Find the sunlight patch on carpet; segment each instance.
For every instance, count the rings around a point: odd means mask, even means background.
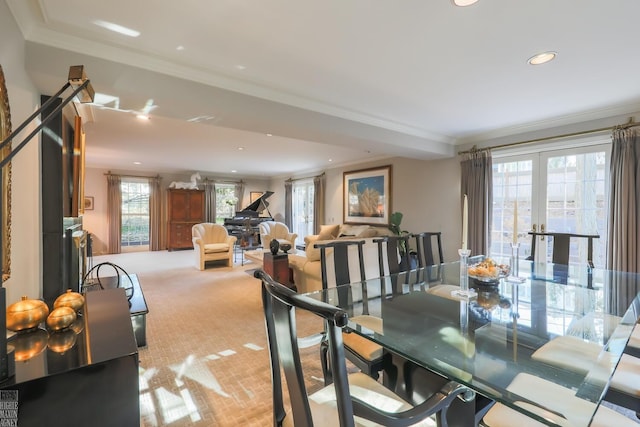
[[[230,350],[226,350],[219,352],[218,353],[218,354],[224,357],[227,357],[235,354],[237,353],[233,350],[228,349]]]
[[[247,343],[243,345],[246,349],[247,348],[251,350],[258,351],[265,349],[263,347],[256,345],[252,343]]]

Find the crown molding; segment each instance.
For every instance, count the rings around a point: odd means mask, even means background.
[[[45,11],[40,3],[26,0],[14,1],[8,0],[9,6],[25,39],[30,42],[92,56],[115,62],[129,65],[183,79],[299,108],[393,131],[425,139],[437,143],[454,144],[455,139],[449,136],[433,132],[423,128],[331,104],[290,92],[283,88],[276,88],[229,76],[219,70],[211,71],[194,64],[187,66],[170,61],[146,52],[137,51],[121,46],[69,35],[47,27]]]
[[[562,116],[515,126],[508,127],[458,138],[455,143],[456,147],[489,141],[497,139],[543,131],[547,131],[551,129],[567,126],[577,125],[618,116],[631,115],[640,111],[640,101],[636,101],[631,103],[604,108],[586,111],[574,114]]]

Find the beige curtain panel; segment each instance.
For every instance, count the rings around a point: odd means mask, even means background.
[[[107,193],[107,212],[108,234],[108,253],[113,254],[117,254],[121,252],[121,209],[122,203],[121,184],[121,180],[120,176],[114,175],[107,175],[108,192]]]
[[[465,154],[461,164],[461,201],[465,193],[468,198],[468,247],[471,252],[471,256],[485,254],[489,254],[491,245],[490,230],[492,219],[492,201],[493,197],[492,178],[492,158],[490,149],[482,149]]]

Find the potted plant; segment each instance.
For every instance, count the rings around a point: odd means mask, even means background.
[[[401,223],[404,215],[400,212],[393,212],[390,216],[390,225],[388,226],[389,230],[397,236],[404,236],[409,234],[409,232],[401,229]],[[409,268],[413,269],[417,263],[414,257],[413,258],[409,252],[409,249],[407,245],[407,241],[400,241],[398,245],[401,259],[402,259],[402,264],[409,266]]]

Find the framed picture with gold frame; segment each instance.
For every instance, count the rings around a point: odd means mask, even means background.
[[[86,211],[90,210],[94,210],[94,197],[92,196],[85,196],[84,199],[84,210]]]
[[[10,263],[11,257],[11,169],[11,163],[9,163],[0,171],[2,180],[1,184],[3,189],[2,194],[1,206],[2,212],[2,224],[0,224],[0,231],[2,238],[2,259],[0,260],[2,268],[2,281],[7,280],[10,276],[11,267]],[[11,134],[11,119],[8,95],[2,68],[0,65],[0,141],[2,141]],[[0,159],[4,159],[9,156],[12,150],[12,143],[6,145],[0,153]]]
[[[343,186],[344,198],[343,206],[344,224],[351,224],[389,225],[391,206],[391,176],[392,168],[390,164],[381,167],[345,172],[343,174]]]

